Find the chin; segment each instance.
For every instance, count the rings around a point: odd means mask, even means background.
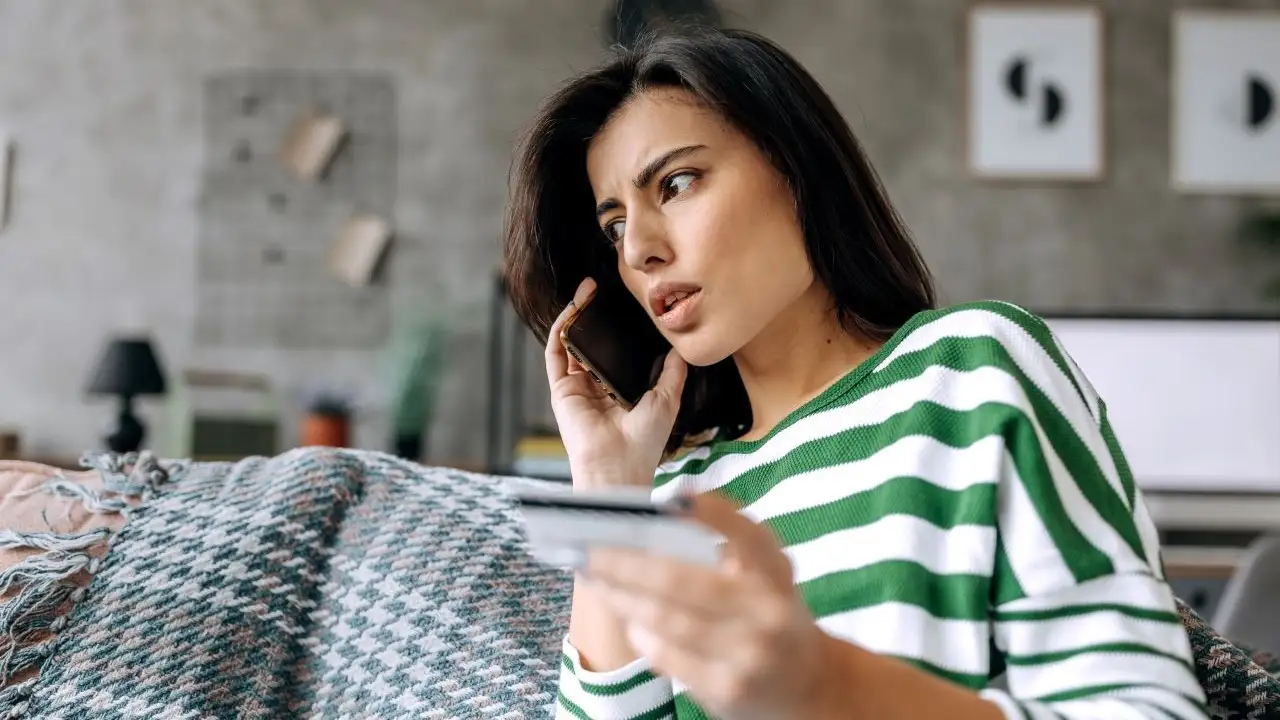
[[[704,329],[687,334],[672,340],[672,345],[683,360],[691,366],[700,367],[705,367],[713,365],[731,356],[739,348],[731,343],[724,342],[724,338],[718,338]]]

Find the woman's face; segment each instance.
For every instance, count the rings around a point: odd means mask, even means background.
[[[683,90],[663,89],[642,93],[623,106],[595,137],[588,148],[587,169],[597,204],[598,220],[607,241],[615,245],[620,277],[676,350],[689,364],[705,366],[729,357],[757,337],[812,287],[814,280],[792,196],[785,181],[750,140]]]

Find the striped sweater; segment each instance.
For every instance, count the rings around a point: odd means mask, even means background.
[[[822,629],[832,635],[972,689],[999,706],[1008,718],[1205,718],[1205,698],[1192,669],[1190,647],[1163,575],[1156,532],[1109,423],[1104,404],[1043,321],[1012,304],[983,301],[919,314],[897,332],[876,354],[787,417],[762,440],[717,442],[657,468],[654,495],[663,499],[682,491],[723,493],[775,533],[791,561],[798,590]],[[644,658],[614,672],[586,672],[566,639],[556,716],[598,719],[707,717],[679,682],[651,673]],[[1008,691],[987,686],[1001,672]]]

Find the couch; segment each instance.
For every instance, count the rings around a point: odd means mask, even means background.
[[[388,718],[542,717],[552,708],[571,591],[570,575],[532,561],[509,495],[513,484],[556,485],[422,466],[373,452],[313,448],[232,463],[165,462],[147,454],[90,454],[79,472],[26,463],[0,462],[0,693],[0,718]],[[1274,659],[1228,642],[1185,606],[1180,608],[1215,717],[1280,718],[1280,684]]]

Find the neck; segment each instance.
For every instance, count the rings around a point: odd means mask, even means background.
[[[763,436],[790,413],[820,393],[873,354],[881,344],[845,330],[839,323],[831,296],[815,282],[796,303],[736,354],[734,358],[750,401],[753,425],[742,439],[756,439]]]

